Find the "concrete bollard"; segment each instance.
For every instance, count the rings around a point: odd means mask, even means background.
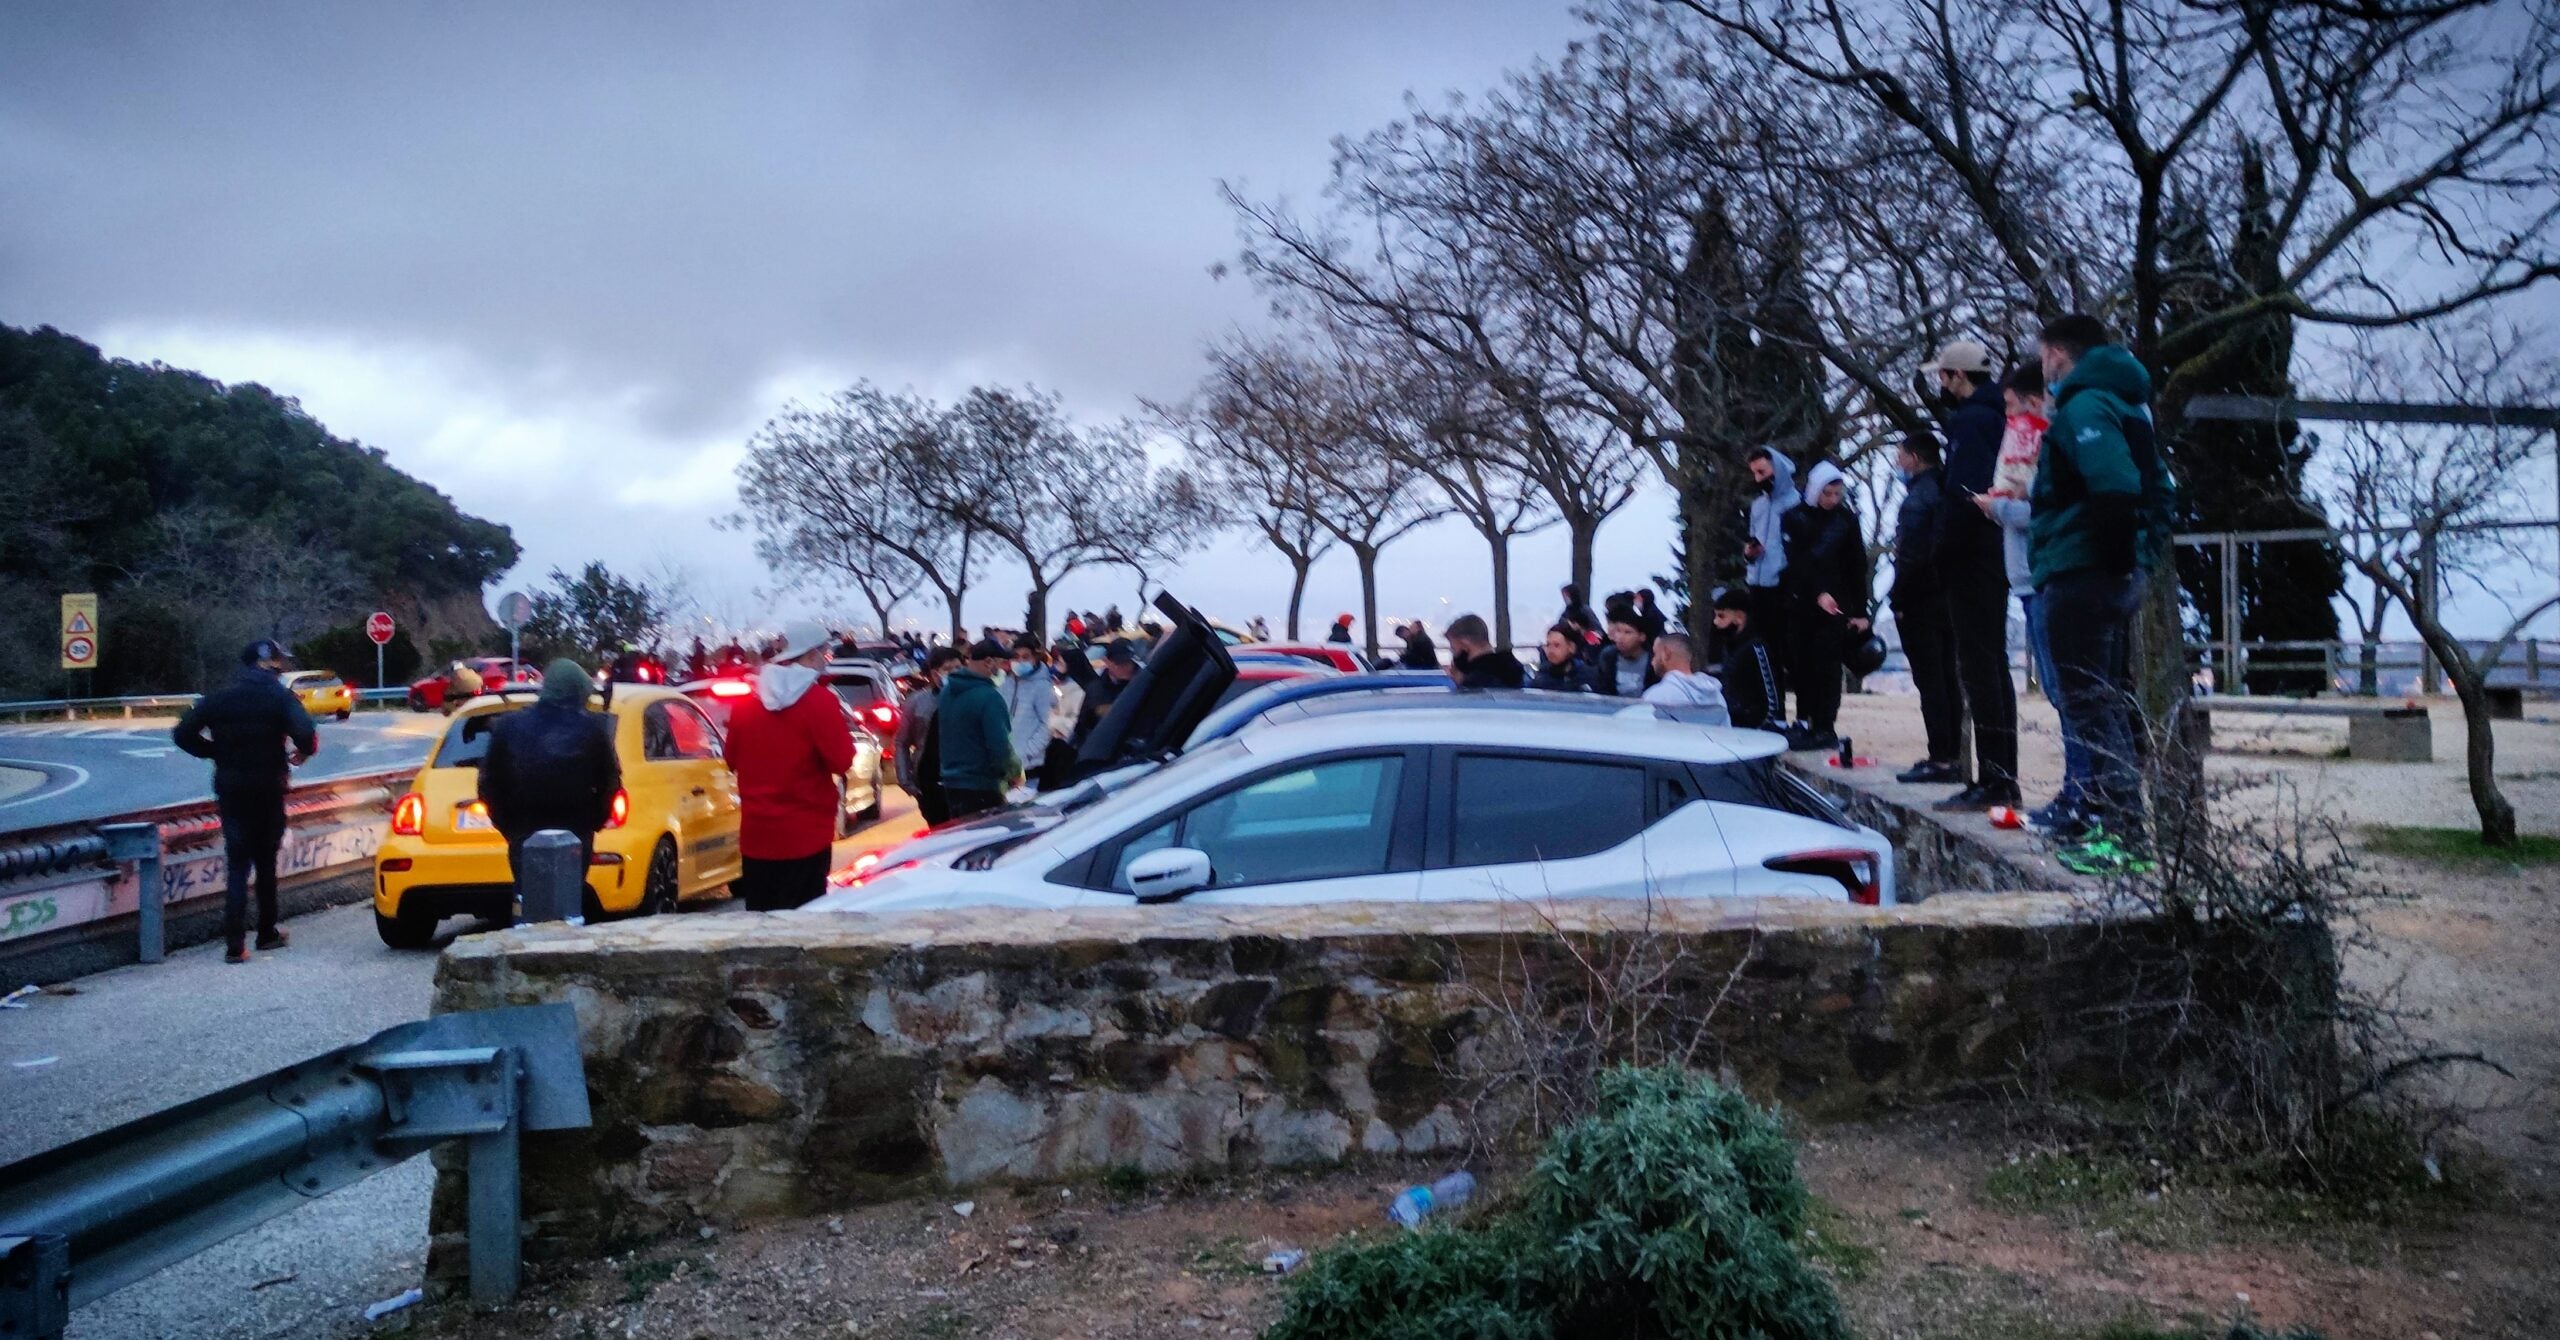
[[[548,828],[532,834],[523,845],[517,879],[522,905],[519,918],[528,923],[569,920],[581,916],[584,875],[583,844],[572,832]]]

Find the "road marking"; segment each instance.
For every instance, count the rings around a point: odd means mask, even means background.
[[[50,776],[60,771],[67,771],[75,775],[69,783],[58,788],[38,790],[0,803],[0,810],[41,800],[50,800],[75,790],[90,780],[90,773],[79,765],[0,758],[0,762],[44,772]]]
[[[127,756],[136,758],[155,759],[165,757],[175,752],[175,748],[167,747],[160,748],[128,749],[120,751]]]

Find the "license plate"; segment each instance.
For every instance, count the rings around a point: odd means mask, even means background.
[[[493,827],[486,813],[467,806],[458,808],[454,826],[457,831],[488,831]]]

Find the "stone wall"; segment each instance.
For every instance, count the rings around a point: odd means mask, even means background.
[[[1075,1178],[1130,1165],[1157,1174],[1327,1163],[1361,1154],[1453,1150],[1468,1137],[1476,1074],[1496,1063],[1525,992],[1532,1015],[1587,999],[1585,963],[1652,955],[1676,1013],[1705,1021],[1712,1057],[1752,1093],[1815,1117],[1856,1114],[2009,1083],[2030,1069],[2105,1088],[2110,1041],[2057,1025],[2108,999],[2121,942],[2150,928],[2089,923],[2055,895],[1985,894],[1888,909],[1805,903],[1359,905],[1283,908],[1117,908],[1071,913],[692,915],[594,928],[529,928],[456,941],[440,965],[438,1011],[560,1000],[577,1008],[596,1122],[592,1130],[531,1137],[525,1157],[529,1252],[595,1254],[635,1235],[769,1214],[801,1213],[984,1180]],[[437,1274],[460,1270],[461,1175],[443,1171],[436,1196]]]
[[[1864,785],[1852,783],[1824,765],[1819,754],[1782,755],[1782,764],[1827,795],[1851,821],[1873,828],[1895,846],[1899,896],[1906,902],[1919,902],[1942,892],[2022,891],[2094,887],[2040,853],[2025,834],[1981,836],[1941,821],[1921,804],[1904,803],[1880,793],[1890,772]],[[1916,788],[1922,796],[1934,799],[1944,788]]]

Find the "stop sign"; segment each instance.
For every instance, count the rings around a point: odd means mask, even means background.
[[[393,636],[395,628],[394,620],[388,612],[376,611],[371,614],[366,622],[365,631],[370,640],[378,645],[387,644]]]

